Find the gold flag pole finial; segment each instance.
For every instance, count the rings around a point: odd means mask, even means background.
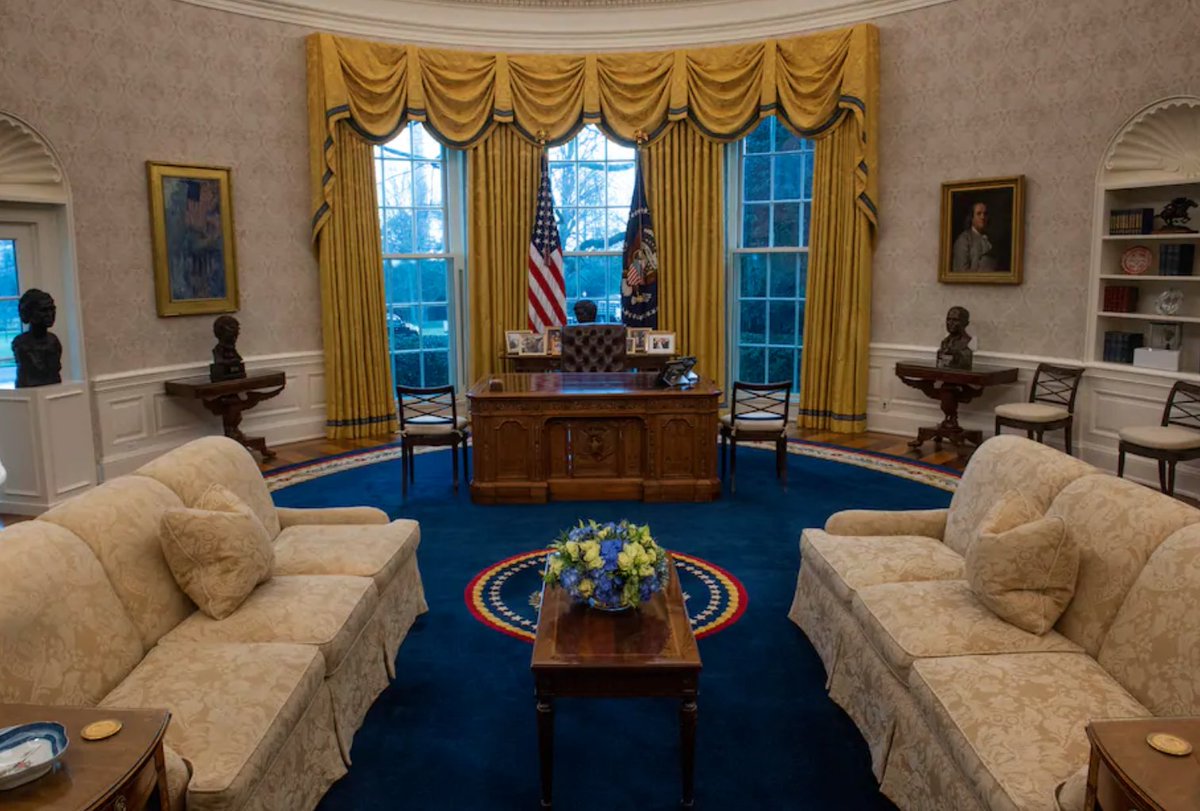
[[[535,136],[539,145],[544,149],[546,145],[548,137],[548,132],[544,129],[538,129]]]
[[[638,148],[642,147],[648,140],[648,135],[643,129],[639,128],[633,133]]]

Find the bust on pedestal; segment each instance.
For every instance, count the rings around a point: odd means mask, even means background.
[[[941,368],[970,370],[973,363],[972,336],[965,331],[970,322],[969,311],[960,305],[949,308],[946,318],[946,328],[948,333],[939,346],[936,365]]]
[[[210,366],[210,380],[214,382],[246,378],[246,372],[243,360],[236,348],[236,342],[240,332],[240,324],[234,316],[223,315],[214,320],[213,332],[218,341],[212,350],[213,362]]]
[[[42,290],[31,288],[22,295],[18,304],[19,317],[22,323],[29,324],[29,330],[16,336],[11,345],[16,364],[16,387],[23,388],[61,383],[61,366],[62,346],[58,338],[48,330],[54,323],[56,316],[56,306],[52,297]]]

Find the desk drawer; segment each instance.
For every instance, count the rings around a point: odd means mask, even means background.
[[[148,808],[158,808],[157,795],[157,774],[153,757],[151,757],[136,774],[129,779],[108,801],[99,806],[97,811],[141,811]]]

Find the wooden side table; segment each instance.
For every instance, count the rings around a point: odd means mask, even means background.
[[[1200,807],[1200,759],[1197,754],[1200,744],[1200,718],[1155,718],[1092,721],[1086,729],[1091,746],[1085,806],[1086,811],[1194,811]],[[1173,756],[1157,751],[1147,743],[1147,735],[1156,732],[1167,733],[1187,740],[1193,747],[1192,753],[1185,756]]]
[[[54,771],[29,783],[0,793],[0,806],[6,811],[137,811],[150,808],[170,811],[162,740],[171,716],[168,710],[125,710],[32,705],[0,704],[0,727],[43,721],[57,722],[65,727],[69,741],[67,751]],[[99,741],[86,741],[80,733],[87,724],[104,719],[117,719],[123,726],[116,735]]]
[[[212,413],[221,417],[225,436],[234,439],[250,449],[260,451],[264,460],[273,459],[276,454],[268,448],[263,437],[250,437],[243,434],[239,427],[242,420],[242,413],[252,408],[260,402],[277,396],[286,386],[286,374],[282,371],[268,370],[249,374],[244,378],[213,382],[206,375],[165,381],[165,390],[168,395],[196,398]]]
[[[939,450],[943,440],[947,440],[957,447],[969,442],[977,446],[982,443],[982,431],[961,428],[958,422],[958,405],[969,402],[979,396],[986,387],[1016,382],[1018,378],[1018,368],[976,365],[970,370],[944,368],[931,364],[897,362],[894,372],[903,383],[920,391],[931,399],[938,400],[945,418],[939,425],[919,428],[917,438],[907,444],[916,449],[931,438]]]

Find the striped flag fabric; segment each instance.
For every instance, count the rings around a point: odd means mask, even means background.
[[[554,214],[547,158],[544,151],[541,160],[541,176],[534,227],[532,231],[528,262],[528,328],[538,333],[544,332],[547,327],[564,325],[566,321],[564,265],[558,229]]]

